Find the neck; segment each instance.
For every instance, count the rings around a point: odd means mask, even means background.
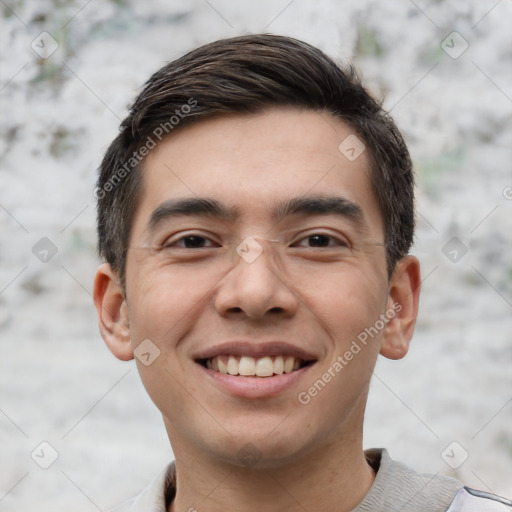
[[[175,499],[170,507],[169,512],[199,511],[204,512],[223,512],[227,510],[246,512],[257,510],[288,512],[310,510],[321,511],[336,510],[340,512],[353,510],[361,501],[372,485],[375,476],[365,459],[360,438],[342,442],[335,442],[307,456],[286,465],[272,466],[265,469],[245,468],[216,460],[197,454],[175,450],[177,477],[177,491]]]

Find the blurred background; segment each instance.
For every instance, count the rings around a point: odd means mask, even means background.
[[[78,512],[106,510],[142,489],[173,457],[160,415],[143,390],[133,361],[122,364],[107,351],[99,334],[91,294],[96,265],[94,186],[98,164],[140,86],[155,70],[194,47],[219,38],[254,32],[272,32],[296,37],[316,45],[338,60],[355,62],[373,93],[382,100],[406,136],[417,172],[418,228],[414,252],[422,261],[423,283],[419,322],[409,355],[402,361],[379,360],[373,381],[365,425],[365,447],[387,447],[393,457],[421,471],[456,476],[470,486],[512,497],[512,30],[512,1],[422,0],[391,2],[364,0],[297,0],[249,1],[207,0],[138,2],[134,0],[0,0],[0,458],[0,509],[7,512],[37,508],[40,512],[69,509]]]

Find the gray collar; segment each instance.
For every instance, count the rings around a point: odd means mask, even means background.
[[[362,501],[353,512],[379,512],[402,511],[407,512],[411,510],[418,512],[445,512],[449,507],[458,491],[463,487],[462,483],[455,479],[438,474],[433,475],[425,474],[419,474],[400,462],[392,461],[386,449],[371,449],[364,452],[369,464],[376,472],[376,477],[372,486]]]

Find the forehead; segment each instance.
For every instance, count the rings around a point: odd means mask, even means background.
[[[370,157],[366,149],[358,156],[363,144],[348,125],[327,114],[306,110],[276,108],[261,113],[245,116],[234,115],[213,117],[187,126],[160,142],[145,159],[143,171],[144,188],[132,225],[132,238],[140,236],[155,209],[170,199],[212,197],[227,207],[237,210],[236,223],[271,222],[277,205],[290,199],[312,195],[342,197],[360,206],[374,236],[384,233],[380,211],[370,185]]]

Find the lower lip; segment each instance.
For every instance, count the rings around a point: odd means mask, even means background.
[[[233,395],[244,398],[264,398],[276,396],[289,389],[299,382],[309,371],[313,364],[304,367],[288,374],[275,375],[271,377],[253,377],[235,376],[214,371],[206,368],[200,364],[196,363],[205,373],[208,379],[225,391]]]

